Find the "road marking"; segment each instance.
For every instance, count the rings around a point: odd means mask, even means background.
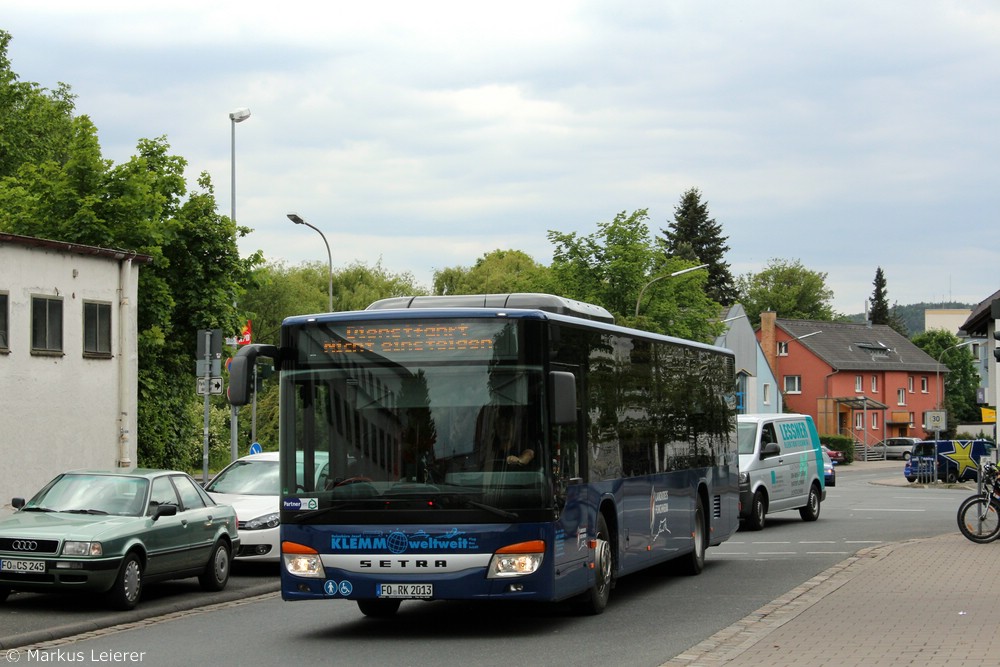
[[[921,509],[905,509],[883,508],[850,508],[846,511],[855,512],[924,512],[927,510]]]

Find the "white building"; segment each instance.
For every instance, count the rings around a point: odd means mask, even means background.
[[[0,451],[4,464],[0,470],[0,505],[7,505],[12,497],[30,497],[60,471],[82,468],[107,469],[136,467],[137,345],[137,293],[139,266],[152,258],[137,253],[0,233],[0,377],[3,383],[3,409],[0,413]]]

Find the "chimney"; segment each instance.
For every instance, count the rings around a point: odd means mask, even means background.
[[[776,378],[778,377],[777,366],[777,354],[775,332],[776,312],[769,310],[761,312],[760,316],[761,320],[761,335],[760,342],[763,353],[772,373]]]

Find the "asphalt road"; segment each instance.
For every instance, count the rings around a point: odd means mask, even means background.
[[[129,614],[106,612],[93,602],[65,603],[51,596],[15,599],[0,607],[5,612],[0,631],[5,646],[27,647],[25,631],[56,633],[37,624],[73,622],[94,632],[57,641],[33,642],[36,651],[123,652],[143,653],[143,665],[171,665],[197,661],[212,653],[219,664],[281,664],[293,656],[296,662],[341,665],[421,665],[464,666],[474,661],[479,667],[517,663],[605,667],[619,664],[656,666],[752,612],[862,548],[876,544],[955,531],[954,509],[969,492],[964,489],[877,484],[878,479],[897,479],[902,463],[846,467],[839,472],[838,486],[830,490],[819,521],[806,524],[793,512],[770,516],[763,532],[739,532],[729,542],[710,550],[705,571],[700,577],[677,576],[660,567],[621,580],[604,615],[580,616],[566,605],[513,605],[405,602],[394,619],[365,619],[351,602],[284,603],[275,593],[241,601],[243,597],[278,588],[273,572],[236,573],[224,600],[199,592],[196,580],[150,588],[138,610]],[[219,605],[201,610],[174,611],[179,607],[219,601]],[[9,628],[19,629],[21,640],[12,643]],[[133,614],[141,614],[146,620],[136,625]]]

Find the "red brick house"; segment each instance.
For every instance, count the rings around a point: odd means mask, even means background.
[[[777,319],[774,312],[764,312],[756,335],[782,391],[786,411],[812,415],[820,434],[850,435],[859,444],[873,444],[887,437],[905,436],[921,438],[934,436],[925,429],[924,414],[940,404],[946,366],[939,363],[889,326],[823,321]]]

